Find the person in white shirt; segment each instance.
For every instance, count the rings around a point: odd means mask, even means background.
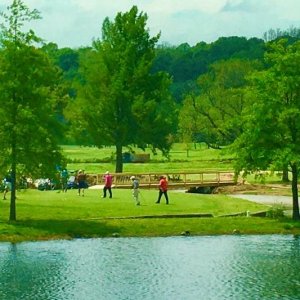
[[[130,178],[132,181],[132,194],[134,199],[136,203],[136,205],[140,205],[139,196],[139,183],[138,179],[134,176],[131,176]]]

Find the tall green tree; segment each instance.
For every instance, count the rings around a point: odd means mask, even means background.
[[[7,8],[7,12],[2,12],[3,21],[1,25],[0,68],[0,117],[2,124],[0,131],[0,162],[1,170],[8,170],[11,176],[12,184],[9,219],[12,221],[16,220],[16,186],[18,170],[22,169],[23,174],[34,176],[50,176],[55,170],[55,165],[60,162],[62,157],[56,142],[56,138],[59,128],[56,118],[58,103],[58,91],[59,73],[53,66],[44,52],[35,47],[40,40],[31,29],[27,32],[22,31],[24,23],[40,18],[39,11],[31,10],[20,0],[14,0],[11,5]]]
[[[267,70],[254,74],[252,80],[252,105],[247,108],[244,112],[243,134],[238,139],[235,144],[235,150],[237,154],[237,164],[236,168],[238,172],[243,171],[247,174],[252,171],[272,169],[281,170],[286,166],[289,166],[292,176],[293,214],[293,219],[299,220],[298,186],[297,185],[298,181],[300,158],[300,67],[300,41],[288,46],[287,40],[281,40],[269,45],[269,50],[265,57],[266,63],[269,67]]]
[[[211,147],[217,147],[227,145],[233,142],[241,132],[239,124],[241,113],[248,104],[247,93],[245,87],[247,84],[246,77],[259,66],[258,62],[238,59],[231,59],[226,61],[220,61],[211,65],[209,72],[199,77],[198,82],[200,92],[198,95],[192,94],[187,95],[184,101],[180,114],[180,121],[179,125],[182,132],[188,132],[200,141],[205,142]]]
[[[122,148],[134,144],[142,147],[146,145],[152,145],[154,152],[157,148],[167,153],[171,145],[169,137],[175,127],[175,108],[169,92],[169,88],[171,81],[165,72],[152,73],[151,70],[155,54],[155,46],[160,36],[149,37],[149,31],[146,27],[147,15],[139,12],[137,7],[133,6],[127,13],[118,13],[113,22],[106,18],[102,27],[102,39],[95,40],[93,44],[93,50],[85,54],[85,64],[82,65],[83,77],[85,81],[79,90],[79,95],[76,102],[77,111],[73,113],[73,121],[77,129],[91,137],[93,144],[99,147],[106,145],[116,145],[116,172],[123,172]]]

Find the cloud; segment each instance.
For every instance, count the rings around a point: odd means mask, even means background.
[[[148,17],[147,25],[150,29],[150,34],[155,35],[161,31],[161,42],[167,42],[176,45],[186,42],[193,45],[200,41],[211,42],[222,36],[229,36],[233,35],[251,37],[262,37],[263,33],[271,28],[287,29],[291,26],[300,27],[300,0],[294,0],[165,0],[45,0],[24,0],[27,6],[38,9],[41,13],[42,19],[31,23],[32,27],[38,35],[50,42],[55,42],[61,47],[70,47],[89,46],[94,38],[100,38],[103,20],[108,16],[112,21],[118,12],[126,12],[134,5],[138,6],[139,10],[147,13]],[[0,0],[0,10],[11,4],[11,0]]]
[[[283,18],[287,20],[296,19],[299,23],[300,11],[300,1],[296,0],[274,0],[270,1],[266,0],[228,0],[221,11],[229,13],[235,13],[250,14],[254,16],[258,15],[262,15],[262,14],[268,18],[270,17]],[[257,18],[258,23],[262,21]]]
[[[242,12],[251,13],[256,12],[260,10],[264,4],[261,0],[259,4],[257,0],[247,0],[249,1],[241,0],[228,0],[226,4],[224,6],[222,10],[222,11],[227,12]]]

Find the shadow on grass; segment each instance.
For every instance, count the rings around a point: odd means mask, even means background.
[[[33,238],[41,239],[64,238],[77,238],[100,237],[105,237],[112,236],[116,232],[120,232],[121,228],[117,226],[108,225],[105,221],[77,220],[23,220],[25,221],[20,221],[9,223],[9,225],[13,226],[14,232],[11,231],[10,234],[14,234],[26,237],[30,236]]]

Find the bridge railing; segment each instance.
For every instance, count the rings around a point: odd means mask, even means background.
[[[168,183],[168,188],[186,188],[194,186],[216,186],[223,185],[236,184],[236,179],[233,172],[229,171],[210,171],[208,172],[178,172],[156,173],[145,173],[141,174],[131,173],[112,173],[113,179],[113,184],[115,188],[129,188],[132,186],[132,182],[130,179],[131,175],[137,177],[141,188],[157,188],[161,175],[166,176]],[[95,185],[100,185],[104,183],[103,174],[89,174],[88,176],[90,184]]]

